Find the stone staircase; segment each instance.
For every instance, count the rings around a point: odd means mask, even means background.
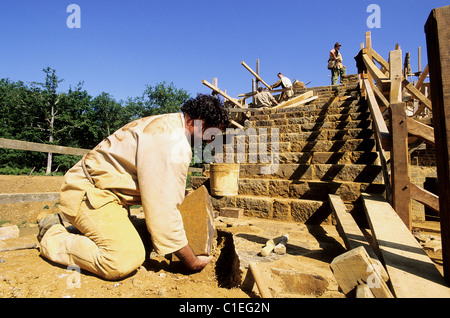
[[[261,110],[255,111],[245,123],[245,136],[242,130],[233,132],[236,137],[228,136],[227,152],[216,153],[216,160],[223,157],[223,162],[240,162],[239,192],[237,196],[219,197],[212,197],[214,208],[219,211],[221,207],[234,207],[243,208],[245,216],[318,224],[331,222],[331,209],[328,202],[328,194],[339,194],[346,204],[348,211],[353,213],[356,219],[363,209],[359,201],[361,192],[370,193],[383,193],[385,189],[383,182],[382,172],[375,146],[369,111],[364,100],[360,99],[358,83],[350,83],[340,85],[309,88],[296,94],[312,89],[319,98],[309,103],[298,107]],[[206,164],[203,176],[191,178],[191,186],[194,190],[203,184],[209,188],[209,168]],[[267,140],[267,151],[261,151],[259,147]]]

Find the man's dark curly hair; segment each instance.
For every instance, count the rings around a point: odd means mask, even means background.
[[[188,116],[193,119],[198,119],[205,120],[206,127],[215,127],[226,128],[229,124],[229,118],[228,113],[224,107],[222,102],[217,98],[210,95],[198,94],[196,98],[192,98],[185,102],[181,108],[181,111]]]

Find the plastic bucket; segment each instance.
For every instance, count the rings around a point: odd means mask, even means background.
[[[211,194],[215,196],[234,196],[238,194],[239,172],[240,164],[220,163],[210,163],[210,184]]]

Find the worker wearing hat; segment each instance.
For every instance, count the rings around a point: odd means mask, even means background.
[[[333,49],[330,52],[330,56],[328,62],[328,69],[330,69],[332,74],[331,77],[332,85],[336,85],[338,79],[340,75],[341,77],[341,83],[342,81],[342,76],[346,76],[346,68],[342,63],[343,59],[341,54],[339,51],[342,45],[338,42],[336,42]]]

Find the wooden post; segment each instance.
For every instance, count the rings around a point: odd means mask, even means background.
[[[393,208],[404,222],[408,229],[412,230],[411,221],[411,209],[410,188],[409,165],[408,140],[407,119],[405,108],[405,103],[394,103],[390,105],[390,124],[392,140],[391,157],[391,172],[392,194],[392,202]]]
[[[398,50],[390,51],[389,58],[389,70],[390,68],[389,76],[391,84],[390,87],[390,103],[396,103],[402,101],[402,91],[401,87],[402,83],[402,52],[399,48]]]
[[[258,75],[259,77],[260,75],[260,61],[258,58],[256,61],[256,72]],[[256,79],[256,90],[259,86],[259,80]]]
[[[448,48],[450,44],[450,30],[449,26],[450,16],[450,5],[445,7],[437,8],[432,10],[425,25],[425,29],[427,45],[428,62],[430,78],[432,108],[436,147],[436,160],[438,180],[438,187],[440,216],[443,262],[443,268],[445,280],[450,284],[450,171],[449,167],[450,151],[450,52]]]
[[[418,50],[418,69],[419,75],[422,71],[421,64],[421,48],[419,45]]]
[[[365,39],[367,54],[370,59],[371,62],[372,60],[372,48],[371,35],[371,31],[367,31],[365,34]],[[368,79],[371,86],[372,88],[373,86],[373,80],[372,76],[368,71]]]
[[[240,63],[258,80],[268,88],[270,89],[270,85],[269,85],[254,71],[243,61]]]

